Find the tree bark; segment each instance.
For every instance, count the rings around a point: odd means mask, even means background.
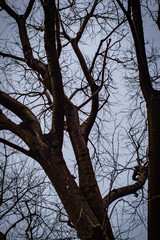
[[[109,240],[106,233],[88,204],[84,196],[74,180],[67,167],[63,158],[61,151],[57,149],[48,148],[45,144],[43,145],[38,144],[38,160],[40,164],[45,171],[47,175],[51,181],[61,200],[67,213],[77,232],[78,237],[83,240],[95,239],[96,240]]]
[[[159,142],[160,136],[160,94],[157,90],[151,95],[150,100],[148,104],[148,117],[149,139],[149,155],[148,176],[148,240],[158,240],[159,238],[160,216],[160,140]]]

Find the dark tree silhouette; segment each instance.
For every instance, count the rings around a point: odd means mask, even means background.
[[[1,0],[0,4],[2,17],[5,25],[8,20],[9,37],[3,32],[1,39],[2,45],[0,54],[3,58],[1,68],[3,74],[2,83],[3,88],[0,92],[0,102],[2,106],[0,113],[0,128],[6,135],[0,139],[2,143],[23,153],[38,162],[50,180],[58,195],[79,238],[84,239],[110,240],[115,239],[107,210],[112,202],[116,200],[131,194],[137,194],[138,190],[142,189],[148,176],[149,183],[148,188],[148,227],[149,239],[157,239],[159,231],[160,193],[159,179],[160,173],[159,153],[160,119],[160,94],[151,81],[146,53],[142,22],[141,5],[153,16],[151,11],[145,1],[134,0],[122,1],[103,1],[99,0],[91,1],[67,1],[45,0],[37,1],[31,0],[23,4]],[[95,145],[94,139],[101,135],[106,138],[104,131],[99,125],[102,113],[105,122],[109,111],[109,98],[112,93],[112,63],[121,64],[126,68],[133,61],[137,67],[139,75],[135,92],[142,92],[147,108],[148,129],[149,137],[149,153],[141,159],[137,157],[137,161],[133,176],[134,183],[115,189],[110,188],[107,194],[103,199],[100,191],[93,166],[92,151],[98,155],[98,139]],[[125,62],[120,60],[121,43],[127,36],[129,25],[135,48],[136,60],[131,58]],[[72,146],[78,171],[78,180],[74,178],[67,164],[62,148],[65,144],[64,133],[66,134]],[[89,57],[90,53],[84,54],[87,42],[91,45],[93,39],[98,37],[99,44],[93,45],[94,56]],[[138,156],[140,147],[137,141],[136,152]],[[117,159],[113,157],[115,173]],[[134,135],[130,134],[134,146]],[[97,137],[91,138],[93,132]],[[158,23],[159,15],[154,23]]]

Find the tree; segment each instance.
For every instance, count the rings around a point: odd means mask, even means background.
[[[62,207],[59,201],[55,201],[55,192],[51,188],[53,187],[40,167],[32,161],[28,162],[24,156],[18,155],[17,151],[8,148],[4,144],[4,151],[0,152],[1,179],[1,186],[0,219],[0,232],[2,239],[35,239],[69,239],[74,238],[74,231],[67,229],[66,213],[62,211]]]
[[[138,0],[120,1],[76,1],[64,1],[44,0],[39,1],[29,0],[28,5],[12,2],[1,0],[0,5],[3,11],[1,11],[3,19],[8,16],[7,21],[11,21],[8,25],[11,31],[8,36],[4,33],[1,38],[2,48],[0,54],[4,59],[2,66],[3,77],[2,81],[3,89],[0,93],[0,101],[2,108],[0,115],[0,129],[6,133],[5,138],[1,138],[0,141],[32,158],[40,164],[54,187],[80,239],[115,239],[108,215],[108,208],[112,202],[127,195],[133,194],[142,189],[148,175],[149,183],[148,189],[149,221],[149,239],[155,239],[158,235],[158,229],[160,201],[160,188],[158,184],[160,172],[160,165],[158,161],[159,150],[158,146],[159,128],[159,90],[155,89],[150,77],[145,49],[140,3]],[[147,111],[149,139],[149,154],[144,154],[143,158],[138,158],[140,149],[139,144],[143,144],[140,140],[135,143],[135,134],[130,134],[137,156],[137,161],[133,176],[135,183],[112,190],[114,178],[111,173],[111,185],[107,194],[103,199],[100,191],[93,166],[93,160],[97,158],[100,166],[99,156],[107,149],[103,146],[99,147],[99,138],[104,139],[106,145],[107,138],[101,127],[106,118],[109,108],[109,98],[112,93],[113,83],[112,71],[116,68],[118,64],[127,65],[130,61],[136,63],[138,68],[140,88],[147,106]],[[125,64],[116,55],[120,53],[123,40],[127,38],[128,26],[130,26],[135,46],[137,61],[133,58],[127,60]],[[78,175],[78,180],[73,177],[64,156],[63,145],[65,145],[64,134],[71,143],[75,156]],[[86,56],[82,48],[86,43],[91,44],[93,38],[99,42],[98,47],[93,44],[94,56]],[[144,5],[154,20],[153,12],[144,1]],[[117,160],[112,155],[114,164],[114,175],[117,170]],[[143,131],[138,134],[144,136]],[[158,17],[155,22],[159,24]],[[143,151],[146,152],[146,145]]]
[[[149,182],[148,187],[148,239],[157,239],[158,233],[158,224],[160,216],[159,217],[160,207],[160,188],[158,183],[159,181],[160,168],[159,157],[159,148],[158,139],[160,135],[159,120],[160,115],[159,104],[159,94],[160,94],[159,90],[155,89],[152,83],[151,84],[151,79],[148,67],[147,59],[145,49],[145,44],[144,39],[142,22],[140,6],[140,1],[131,1],[133,20],[130,15],[124,8],[120,1],[117,1],[125,14],[129,23],[133,37],[135,45],[137,59],[138,65],[140,86],[147,106],[148,131],[149,137],[149,153],[148,174],[148,178]],[[159,16],[157,19],[157,23],[159,23]]]

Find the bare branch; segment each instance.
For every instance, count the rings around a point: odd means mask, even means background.
[[[98,4],[99,0],[95,0],[92,8],[90,12],[91,13],[88,13],[84,19],[84,20],[80,28],[80,30],[79,30],[75,39],[77,44],[78,42],[82,36],[83,33],[89,20],[93,15],[95,9]]]
[[[160,31],[160,4],[159,2],[159,6],[157,20],[156,22],[157,24]]]
[[[35,133],[35,131],[40,134],[41,134],[41,129],[36,117],[35,116],[31,111],[31,110],[21,103],[16,100],[12,98],[4,92],[0,91],[0,103],[5,107],[10,110],[14,113],[21,119],[22,119],[23,123],[28,125],[27,127],[32,129]]]
[[[150,94],[153,89],[150,81],[150,77],[148,68],[146,55],[145,48],[144,38],[141,13],[140,7],[140,3],[139,0],[131,0],[130,3],[132,8],[133,20],[132,19],[130,13],[131,12],[127,12],[120,0],[116,0],[122,10],[127,18],[133,37],[135,45],[137,58],[139,71],[140,81],[141,88],[145,99],[147,102]]]
[[[141,165],[141,172],[139,178],[138,176],[138,181],[134,184],[120,188],[116,189],[114,189],[106,196],[103,199],[105,207],[108,208],[109,205],[114,201],[122,197],[132,194],[136,194],[137,191],[142,188],[145,183],[148,176],[148,168],[146,167],[142,167]]]
[[[12,132],[18,136],[25,141],[24,138],[25,140],[25,131],[21,126],[16,124],[9,119],[3,114],[1,110],[0,111],[0,130],[4,129],[5,131],[5,129],[8,130]]]
[[[79,108],[84,106],[86,104],[92,99],[92,106],[90,114],[88,118],[81,126],[83,130],[84,136],[86,141],[88,141],[88,137],[94,123],[98,112],[99,110],[99,106],[98,101],[99,103],[98,94],[101,89],[102,89],[104,82],[104,75],[106,63],[107,54],[109,49],[109,44],[110,46],[111,39],[109,39],[108,43],[107,41],[107,46],[105,51],[104,56],[102,68],[102,77],[101,84],[88,100],[84,103],[79,106]]]
[[[4,9],[11,17],[17,21],[18,21],[18,14],[12,9],[7,5],[5,0],[0,0],[0,8],[1,6],[3,10]]]
[[[104,214],[103,211],[102,200],[96,180],[88,150],[85,140],[83,136],[82,130],[80,126],[78,115],[78,111],[76,107],[66,98],[66,114],[68,131],[70,136],[73,147],[75,154],[78,166],[79,176],[79,183],[80,187],[92,210],[96,215],[100,222],[103,221]],[[95,205],[100,206],[95,209],[93,207],[95,203],[95,198],[97,202]]]
[[[30,150],[27,150],[9,141],[5,139],[0,138],[0,142],[14,149],[19,151],[28,156],[34,158],[33,152],[32,154]]]
[[[52,131],[54,131],[58,134],[56,134],[59,139],[60,145],[61,147],[63,137],[64,121],[64,94],[63,89],[62,78],[58,59],[56,45],[56,30],[55,32],[56,24],[56,17],[57,13],[55,3],[54,1],[49,1],[45,3],[44,2],[43,6],[45,18],[45,47],[47,55],[48,65],[50,76],[52,88],[52,93],[54,100],[52,128]]]
[[[24,18],[27,19],[33,7],[35,0],[30,0],[24,15]]]
[[[0,52],[0,56],[5,57],[11,58],[16,60],[21,61],[26,63],[26,60],[23,58],[19,57],[15,55],[10,54],[8,53]]]

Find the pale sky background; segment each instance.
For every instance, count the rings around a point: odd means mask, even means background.
[[[148,38],[152,37],[152,39],[160,39],[160,31],[158,31],[158,27],[157,27],[153,29],[153,23],[148,19],[150,18],[146,17],[142,20],[144,20],[143,24],[144,24],[145,35]],[[145,228],[146,227],[140,226],[140,228],[138,228],[133,232],[133,236],[136,235],[140,235],[135,238],[137,240],[146,240],[147,238],[147,232]],[[124,84],[121,79],[121,74],[119,75],[117,71],[117,82],[120,82],[121,84],[122,85],[118,87],[124,88],[123,89],[122,93],[121,91],[120,99],[123,103],[122,108],[126,107],[125,106],[126,103],[127,106],[127,102],[125,103],[124,100],[123,102],[125,93]],[[105,184],[101,183],[102,194],[104,195],[105,193]],[[73,153],[69,148],[68,152],[70,160],[71,158],[72,160],[72,155]],[[0,22],[0,27],[1,29],[5,28],[2,22]],[[120,111],[119,105],[117,111]],[[88,47],[86,46],[87,51],[88,51]],[[85,48],[84,46],[84,50],[85,52]],[[73,157],[74,159],[74,156]]]

